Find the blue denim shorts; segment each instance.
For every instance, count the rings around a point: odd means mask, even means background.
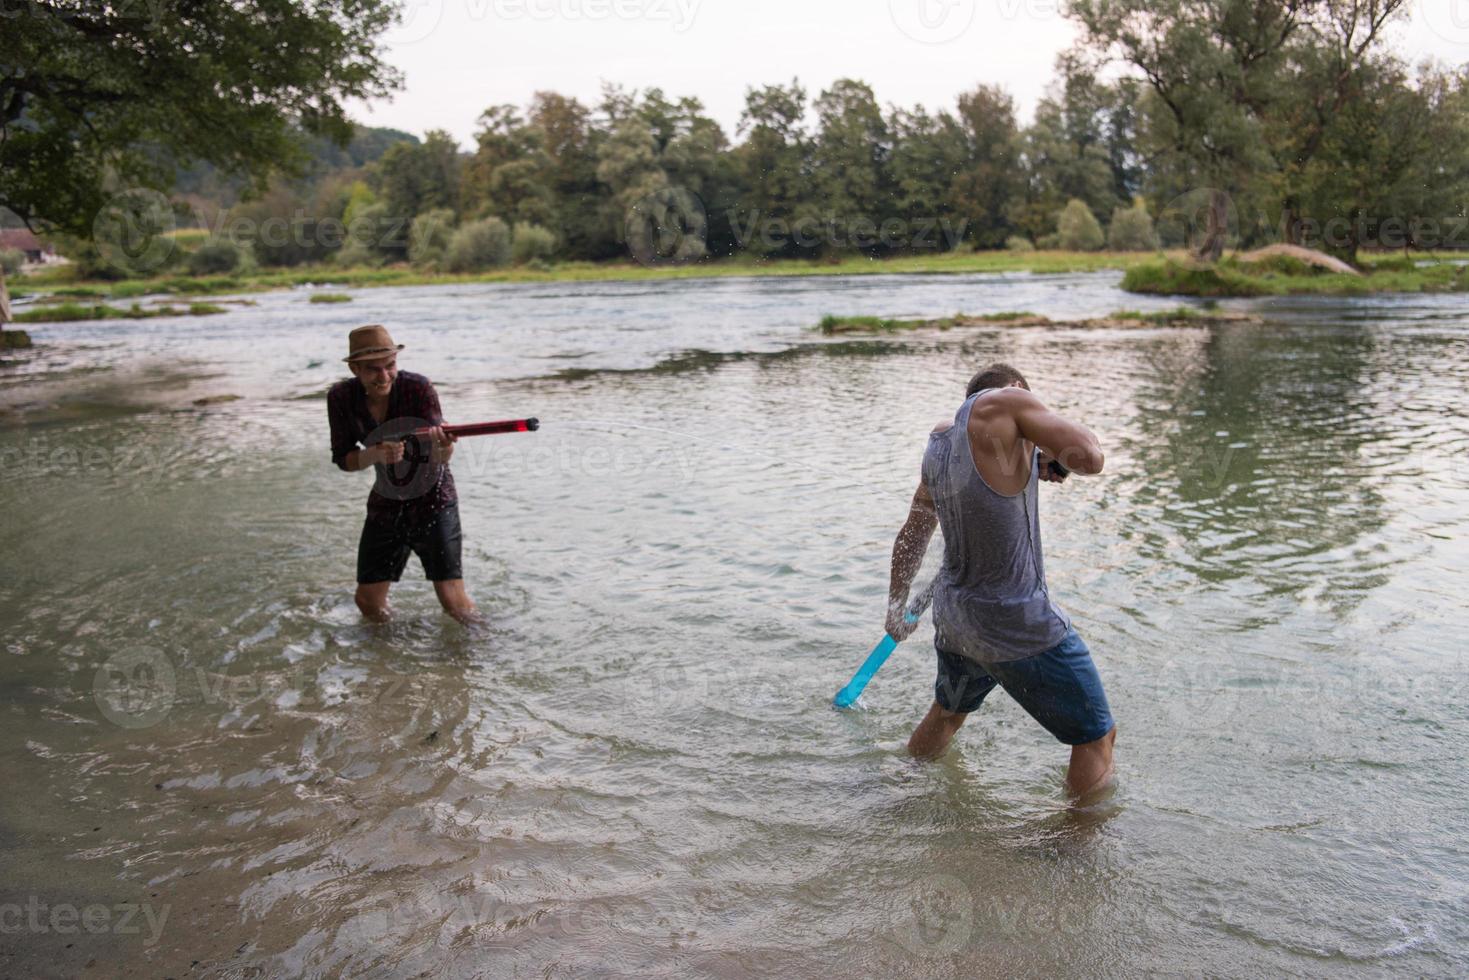
[[[938,649],[938,672],[935,688],[936,701],[947,711],[967,714],[976,710],[997,684],[1063,744],[1076,745],[1096,741],[1111,732],[1114,723],[1101,680],[1085,643],[1073,628],[1057,645],[1039,654],[1016,661],[985,664]]]

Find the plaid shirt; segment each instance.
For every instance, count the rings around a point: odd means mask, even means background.
[[[436,391],[426,376],[400,370],[391,389],[385,419],[380,425],[369,412],[365,386],[355,377],[338,382],[328,390],[327,401],[333,463],[345,471],[347,455],[358,449],[403,436],[418,428],[444,424]],[[376,481],[367,503],[368,518],[392,524],[404,516],[412,520],[457,504],[457,495],[449,466],[406,459],[393,466],[375,465]]]

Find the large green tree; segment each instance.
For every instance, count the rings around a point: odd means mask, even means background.
[[[1116,193],[1117,177],[1113,167],[1114,146],[1109,145],[1108,123],[1111,100],[1109,91],[1087,74],[1070,74],[1038,103],[1033,123],[1024,132],[1023,147],[1028,184],[1023,202],[1011,211],[1018,226],[1035,238],[1055,228],[1057,214],[1072,200],[1081,200],[1100,221],[1126,200]]]
[[[604,259],[615,255],[620,247],[617,237],[599,212],[602,189],[597,177],[598,148],[605,135],[594,125],[591,110],[575,99],[552,92],[537,92],[533,98],[529,111],[529,124],[538,133],[540,147],[550,164],[544,178],[554,193],[556,217],[548,226],[554,229],[565,253],[570,257],[586,259]]]
[[[744,247],[759,254],[792,254],[795,248],[790,236],[767,234],[768,228],[789,227],[809,198],[812,143],[804,124],[808,96],[796,79],[789,86],[771,85],[748,89],[738,131],[745,140],[732,152],[743,190],[739,198],[740,222],[751,231],[742,237]]]
[[[427,133],[422,143],[395,143],[377,163],[376,172],[379,192],[392,216],[409,221],[419,213],[439,209],[459,210],[463,167],[458,146],[448,132],[436,130]]]
[[[893,144],[887,162],[890,187],[890,203],[894,212],[906,220],[911,235],[905,243],[912,250],[934,249],[955,244],[967,225],[962,219],[957,221],[951,189],[955,176],[970,164],[966,135],[960,124],[947,111],[932,115],[919,105],[910,110],[894,109],[887,124]],[[934,231],[934,225],[942,225],[942,231]]]
[[[838,251],[872,247],[876,243],[878,229],[893,212],[887,166],[891,146],[888,127],[870,85],[853,79],[839,79],[820,94],[815,103],[818,125],[813,186],[816,205],[829,230],[825,248]]]
[[[950,195],[954,209],[967,222],[968,233],[979,247],[992,248],[1001,246],[1013,229],[1009,214],[1013,203],[1023,198],[1026,186],[1021,153],[1022,145],[1013,99],[998,86],[982,85],[958,97],[957,118],[965,145],[965,163],[952,176]]]
[[[733,236],[726,221],[728,188],[733,176],[726,137],[718,124],[705,115],[700,100],[686,97],[670,102],[659,88],[649,89],[640,96],[611,87],[604,95],[602,111],[611,126],[607,138],[598,145],[597,178],[610,192],[604,213],[640,261],[701,259],[709,250],[726,251]]]
[[[342,101],[383,96],[400,84],[399,75],[383,61],[377,39],[398,13],[393,0],[235,0],[229,3],[171,0],[125,3],[4,0],[0,25],[0,204],[32,225],[86,234],[112,191],[134,185],[167,189],[177,165],[202,159],[231,174],[245,174],[262,190],[273,171],[299,171],[309,158],[294,128],[346,142],[353,134]]]
[[[1147,85],[1145,141],[1153,163],[1173,191],[1185,186],[1200,195],[1203,228],[1197,243],[1199,257],[1217,260],[1227,239],[1230,206],[1265,201],[1282,211],[1287,240],[1297,238],[1309,178],[1343,111],[1359,101],[1364,79],[1382,64],[1384,33],[1389,23],[1407,10],[1407,0],[1074,0],[1068,11],[1083,30],[1075,54],[1078,59],[1116,59],[1131,67]]]

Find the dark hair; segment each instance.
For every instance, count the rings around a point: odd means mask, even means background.
[[[978,392],[985,389],[1007,387],[1016,382],[1029,391],[1029,384],[1021,373],[1015,368],[1007,364],[997,362],[983,369],[972,378],[967,387],[966,397],[971,397]]]

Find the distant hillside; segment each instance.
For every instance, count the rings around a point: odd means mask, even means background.
[[[326,139],[304,135],[302,139],[314,161],[310,174],[302,183],[308,186],[337,171],[360,168],[376,161],[394,144],[404,142],[416,145],[420,143],[419,138],[409,133],[391,128],[358,126],[352,140],[343,148]],[[237,203],[245,181],[237,177],[225,176],[209,163],[199,163],[180,169],[173,190],[174,196],[208,201],[227,208]]]

